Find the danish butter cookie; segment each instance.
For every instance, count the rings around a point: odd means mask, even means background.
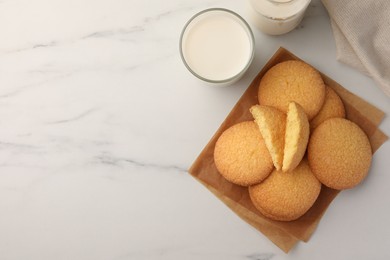
[[[216,143],[214,153],[214,160],[217,168],[221,175],[231,182],[243,186],[249,186],[260,182],[269,175],[273,168],[272,160],[257,125],[252,121],[246,121],[232,126],[223,132]]]
[[[327,119],[337,117],[341,118],[345,118],[345,109],[342,101],[335,91],[330,87],[326,85],[326,90],[325,99],[324,103],[318,114],[310,121],[310,125],[311,129],[315,128],[320,124]]]
[[[255,207],[265,216],[273,220],[286,221],[292,221],[302,216],[309,210],[316,200],[321,190],[321,184],[312,173],[306,159],[302,161],[299,166],[292,171],[286,173],[275,169],[270,176],[260,183],[249,187],[249,191],[250,197]]]
[[[301,61],[290,60],[288,61],[282,62],[274,66],[265,73],[260,82],[258,93],[259,104],[262,105],[272,106],[279,109],[283,112],[287,113],[289,103],[292,101],[299,103],[303,108],[309,119],[312,119],[320,110],[323,104],[325,96],[325,85],[318,71],[309,65]]]
[[[369,139],[360,127],[354,123],[346,119],[338,118],[332,118],[326,120],[317,127],[312,134],[308,146],[308,156],[309,164],[315,176],[325,185],[331,188],[341,190],[351,188],[357,185],[367,176],[372,160],[372,152]]]
[[[279,170],[282,168],[283,158],[283,152],[285,140],[286,114],[277,109],[272,107],[259,105],[255,105],[250,108],[250,111],[256,122],[270,154],[274,165],[277,170]]]
[[[287,116],[285,136],[285,143],[284,152],[283,165],[282,169],[284,172],[292,170],[299,164],[305,154],[309,137],[310,131],[309,123],[306,115],[302,107],[298,104],[294,102],[291,102],[288,109]]]

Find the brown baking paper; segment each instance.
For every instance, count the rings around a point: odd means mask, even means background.
[[[284,48],[280,48],[268,62],[256,77],[247,89],[214,135],[190,168],[189,172],[242,219],[261,232],[286,253],[300,240],[307,242],[330,204],[337,195],[339,191],[328,188],[323,185],[320,195],[315,203],[308,212],[297,220],[288,222],[274,221],[265,217],[255,208],[251,202],[247,188],[233,184],[224,179],[218,172],[215,166],[213,158],[214,147],[217,140],[224,130],[237,123],[253,119],[249,111],[250,107],[258,103],[257,95],[258,87],[260,80],[267,70],[276,64],[283,61],[290,60],[301,60]],[[346,109],[347,118],[358,124],[366,133],[370,141],[374,153],[388,138],[378,127],[384,116],[384,112],[343,88],[343,87],[325,75],[321,73],[325,83],[331,87],[339,94],[343,101]]]

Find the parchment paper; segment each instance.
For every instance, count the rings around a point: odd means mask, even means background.
[[[263,216],[254,206],[251,202],[247,188],[233,184],[224,179],[218,172],[215,166],[213,158],[214,147],[217,140],[224,130],[237,123],[253,119],[249,111],[250,106],[258,103],[257,96],[258,87],[260,80],[267,70],[276,64],[283,61],[290,60],[300,60],[300,59],[282,47],[278,50],[259,73],[247,89],[206,146],[195,161],[188,172],[199,181],[241,218],[249,224],[261,232],[286,253],[300,240],[307,242],[330,204],[337,195],[339,191],[328,188],[323,184],[321,192],[316,202],[308,212],[297,220],[288,222],[274,221]],[[334,89],[340,96],[344,103],[346,110],[347,118],[355,122],[365,131],[369,138],[374,153],[388,138],[378,127],[384,116],[384,112],[348,91],[330,78],[321,73],[325,83]]]

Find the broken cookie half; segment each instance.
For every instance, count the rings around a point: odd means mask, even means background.
[[[281,170],[285,172],[293,170],[301,161],[305,153],[310,133],[310,128],[307,116],[301,106],[294,102],[290,102],[288,108],[287,115],[281,111],[273,107],[261,105],[251,106],[250,111],[256,122],[265,142],[266,146],[270,153],[274,165],[277,170]]]

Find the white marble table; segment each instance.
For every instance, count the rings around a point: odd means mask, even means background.
[[[138,259],[253,259],[262,260],[301,259],[389,259],[390,233],[390,173],[390,142],[385,143],[375,155],[370,175],[358,188],[341,193],[329,209],[309,243],[301,243],[287,256],[261,234],[241,220],[189,175],[186,171],[253,78],[278,47],[282,45],[315,66],[349,89],[390,114],[390,100],[375,85],[371,79],[336,61],[335,45],[326,11],[318,0],[313,1],[301,25],[291,33],[278,37],[266,36],[253,28],[257,44],[255,60],[243,79],[230,88],[214,88],[203,86],[186,71],[178,53],[179,34],[186,20],[198,11],[210,7],[226,7],[246,17],[244,1],[190,0],[143,1],[127,0],[0,0],[0,260],[48,259],[115,260]],[[380,127],[390,135],[390,120],[387,116]]]

